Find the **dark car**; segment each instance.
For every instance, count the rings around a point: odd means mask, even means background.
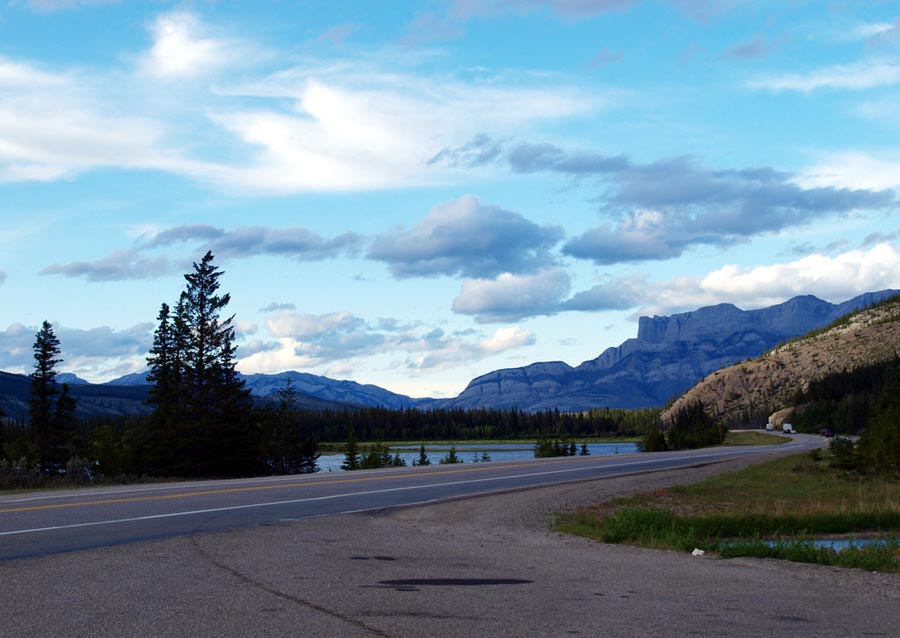
[[[819,432],[822,436],[827,438],[834,437],[834,433],[832,429],[828,428],[822,428]]]

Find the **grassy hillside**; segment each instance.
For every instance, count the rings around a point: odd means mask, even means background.
[[[888,361],[900,354],[900,297],[893,297],[870,308],[847,315],[829,326],[783,344],[757,358],[719,370],[705,378],[675,402],[663,415],[664,420],[678,410],[699,400],[716,420],[727,425],[761,423],[772,413],[794,407],[796,397],[807,390],[810,383],[823,378],[831,373],[851,371],[883,361]]]

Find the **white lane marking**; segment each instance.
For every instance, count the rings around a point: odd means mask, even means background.
[[[138,494],[148,492],[160,492],[208,487],[216,487],[231,484],[235,486],[247,484],[268,483],[276,484],[290,481],[305,480],[314,486],[316,477],[323,479],[332,472],[301,475],[287,475],[275,477],[262,477],[246,479],[230,479],[202,482],[180,482],[168,485],[162,484],[140,487],[131,487],[120,489],[110,489],[98,488],[88,491],[81,490],[50,494],[41,494],[22,498],[0,499],[0,504],[12,504],[46,500],[81,498],[88,496],[104,497],[108,495],[131,494]],[[766,446],[748,446],[740,451],[734,450],[728,454],[746,454],[758,452],[761,448],[784,449],[804,445],[801,441],[795,439],[786,444]],[[498,464],[534,462],[534,459],[516,459],[507,461],[497,461]],[[606,460],[617,455],[604,455],[595,457],[598,460]],[[618,456],[633,456],[639,453],[626,453]],[[553,459],[543,459],[548,462]]]
[[[394,492],[486,482],[595,470],[598,466],[589,466],[548,471],[480,478],[423,485],[408,486],[333,495],[260,503],[168,513],[127,518],[106,520],[19,530],[0,532],[0,536],[9,536],[51,531],[133,522],[215,513],[262,507],[295,504]],[[726,452],[674,457],[656,457],[655,459],[599,466],[599,469],[608,469],[651,464],[662,460],[677,461],[715,458],[730,454]],[[337,512],[333,514],[357,512],[365,510],[351,510],[346,512]],[[678,469],[674,467],[662,469]]]

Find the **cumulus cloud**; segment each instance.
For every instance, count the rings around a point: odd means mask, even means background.
[[[521,318],[544,314],[552,314],[559,311],[562,298],[566,296],[570,289],[570,278],[563,268],[550,268],[531,275],[520,275],[504,273],[493,279],[469,279],[463,282],[462,289],[459,295],[452,304],[452,310],[458,314],[475,315],[477,322],[493,322],[510,321]]]
[[[143,61],[144,72],[159,78],[176,77],[187,77],[225,66],[236,59],[236,51],[227,41],[213,37],[195,15],[184,11],[176,11],[159,15],[150,28],[153,39],[153,45]]]
[[[532,345],[536,341],[533,332],[516,327],[504,327],[487,336],[476,330],[447,333],[441,328],[430,328],[392,318],[383,318],[370,322],[349,312],[339,312],[316,315],[284,311],[266,320],[266,326],[274,341],[254,341],[239,348],[239,367],[244,373],[267,372],[300,367],[338,369],[364,358],[377,357],[386,353],[398,353],[406,358],[406,366],[411,369],[450,368],[504,352]]]
[[[420,222],[410,230],[403,230],[375,237],[368,258],[388,263],[394,276],[401,277],[446,275],[461,275],[469,277],[489,277],[505,272],[530,272],[552,263],[549,250],[562,239],[563,231],[559,226],[539,226],[517,213],[494,206],[486,205],[473,196],[467,195],[457,200],[437,206]]]
[[[136,280],[157,278],[171,273],[173,269],[172,263],[168,258],[159,256],[153,257],[142,257],[137,250],[122,250],[100,259],[93,261],[77,261],[64,264],[54,263],[41,270],[40,275],[56,275],[70,277],[83,277],[89,281],[99,282],[103,281]]]
[[[876,190],[900,188],[900,156],[876,157],[868,154],[856,152],[844,152],[824,155],[821,162],[805,169],[795,177],[795,181],[804,188],[831,187],[846,189],[854,188]]]
[[[365,321],[349,312],[341,312],[316,315],[286,311],[280,313],[276,316],[265,320],[269,330],[276,338],[291,338],[299,340],[318,338],[335,331],[350,332],[364,328]]]
[[[564,254],[605,264],[677,257],[689,248],[700,245],[726,246],[756,235],[805,224],[818,218],[860,210],[887,209],[897,204],[894,195],[886,190],[881,190],[798,183],[797,176],[769,168],[713,170],[699,166],[690,158],[674,158],[647,164],[635,164],[628,157],[569,151],[554,145],[509,143],[496,155],[518,173],[555,172],[581,178],[594,177],[609,187],[604,194],[603,210],[612,220],[569,240],[563,248]],[[444,161],[464,161],[474,150],[468,147],[465,154],[456,154],[454,149],[444,149]],[[483,146],[495,144],[487,137],[474,140]]]
[[[407,367],[414,370],[420,370],[448,368],[510,350],[533,345],[536,341],[535,335],[530,331],[515,326],[497,329],[491,336],[481,340],[473,341],[462,335],[446,335],[440,330],[434,331],[421,340],[429,345],[422,354],[407,359]]]
[[[177,244],[192,244],[203,250],[211,250],[219,259],[238,259],[261,255],[281,256],[303,261],[318,261],[355,253],[362,239],[351,232],[332,238],[325,238],[307,229],[297,227],[281,228],[246,227],[228,230],[205,225],[185,225],[161,230],[140,239],[134,248],[118,251],[94,261],[78,261],[65,264],[53,264],[44,268],[40,274],[85,278],[90,281],[110,281],[157,278],[190,268],[190,259],[171,259],[167,256],[148,254],[155,250]]]
[[[745,308],[764,307],[779,303],[798,295],[811,294],[833,302],[841,302],[865,292],[900,288],[900,252],[887,242],[866,248],[848,251],[834,256],[815,254],[793,261],[764,266],[746,267],[726,265],[701,277],[680,277],[655,283],[647,287],[639,314],[666,314],[723,302],[730,302]]]
[[[603,282],[594,286],[588,290],[578,292],[560,305],[560,310],[594,311],[611,310],[624,310],[636,307],[644,301],[647,287],[645,279],[639,275],[626,278],[608,278]]]
[[[114,376],[144,369],[146,365],[144,359],[151,345],[154,326],[149,323],[141,323],[121,331],[107,326],[86,329],[72,328],[53,322],[54,331],[60,341],[63,362],[59,368],[93,380],[106,380]],[[33,342],[39,326],[25,326],[20,323],[14,323],[0,333],[0,369],[27,373],[33,365]]]
[[[499,328],[490,338],[479,343],[479,347],[482,351],[490,353],[496,353],[505,351],[511,349],[534,344],[536,340],[532,332],[513,325],[512,327]]]

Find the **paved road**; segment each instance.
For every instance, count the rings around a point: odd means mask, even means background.
[[[186,535],[219,531],[346,513],[433,502],[451,498],[691,466],[765,454],[775,449],[786,453],[820,445],[819,438],[799,436],[789,443],[772,447],[733,447],[670,453],[578,457],[424,467],[241,480],[184,483],[29,494],[0,497],[0,561]]]
[[[871,636],[896,636],[900,620],[900,576],[752,559],[719,560],[714,557],[601,544],[550,532],[553,514],[565,508],[604,502],[614,497],[702,479],[766,458],[748,455],[733,461],[448,500],[416,507],[393,508],[262,525],[13,560],[0,561],[0,636],[134,637],[265,638],[284,636],[422,638],[556,636],[636,637],[728,636],[773,638]],[[577,458],[561,465],[525,464],[498,472],[537,474],[540,468],[575,469],[587,462]],[[367,478],[341,475],[314,479]],[[635,459],[610,459],[613,464]]]

